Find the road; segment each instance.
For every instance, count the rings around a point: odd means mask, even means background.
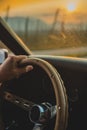
[[[78,55],[78,54],[80,55],[84,55],[86,53],[87,55],[87,47],[80,47],[76,48],[72,47],[74,48],[66,48],[62,49],[48,50],[43,50],[33,51],[33,54],[37,54],[40,55],[38,54],[45,55],[61,55],[65,56],[70,55]]]

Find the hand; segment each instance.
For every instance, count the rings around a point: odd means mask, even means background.
[[[27,72],[33,69],[33,66],[32,65],[28,65],[24,67],[18,67],[18,63],[24,61],[22,60],[28,59],[27,56],[21,55],[17,56],[13,55],[12,56],[8,56],[6,60],[0,65],[0,82],[6,81],[16,77],[18,77],[22,74]]]

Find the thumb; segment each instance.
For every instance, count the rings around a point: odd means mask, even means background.
[[[32,65],[28,65],[26,68],[26,72],[30,71],[34,68],[33,67]]]

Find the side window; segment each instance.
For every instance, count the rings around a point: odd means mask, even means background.
[[[9,51],[9,48],[6,47],[8,46],[4,46],[6,45],[1,41],[0,42],[0,49],[5,49],[9,52],[7,53],[12,53],[10,49]]]

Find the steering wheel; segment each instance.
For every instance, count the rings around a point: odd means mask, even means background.
[[[30,130],[46,130],[50,129],[48,127],[49,122],[51,123],[55,123],[53,124],[54,128],[52,129],[57,130],[65,130],[67,126],[68,114],[68,103],[66,91],[64,84],[61,78],[61,77],[56,69],[51,64],[44,60],[39,58],[29,57],[29,62],[26,64],[31,64],[38,67],[40,69],[46,74],[50,81],[52,85],[52,90],[50,88],[49,91],[50,94],[50,91],[53,91],[54,95],[55,96],[52,96],[50,100],[50,97],[48,102],[44,97],[44,100],[40,99],[40,103],[35,102],[35,100],[32,101],[30,101],[30,99],[32,100],[32,97],[28,100],[23,97],[21,97],[13,93],[11,92],[13,91],[8,91],[6,85],[10,83],[3,83],[0,91],[1,103],[2,110],[3,109],[8,109],[4,107],[5,102],[7,102],[15,105],[21,108],[29,113],[29,120],[34,124],[33,127],[30,128]],[[5,127],[4,130],[10,130],[10,125],[9,127]],[[55,98],[55,102],[54,104],[50,101],[54,100]],[[11,82],[11,86],[13,83],[13,81],[8,81]],[[41,97],[36,96],[38,97],[35,98],[39,98],[37,100]],[[16,121],[11,122],[14,124],[15,122]],[[28,73],[34,73],[32,72],[34,71],[30,72]],[[37,78],[39,75],[39,73],[37,72],[38,73]],[[2,116],[2,121],[4,120]],[[50,122],[53,120],[54,120],[54,122]],[[36,85],[37,89],[39,88]],[[38,90],[38,94],[39,96],[39,92]],[[44,92],[43,90],[43,94],[44,96]],[[22,80],[18,81],[21,82]],[[47,96],[49,97],[49,94]],[[4,128],[0,129],[3,130],[3,129]],[[24,62],[23,65],[25,64]],[[17,81],[19,80],[18,78]],[[26,76],[25,74],[24,76]],[[33,76],[34,78],[34,75]]]

